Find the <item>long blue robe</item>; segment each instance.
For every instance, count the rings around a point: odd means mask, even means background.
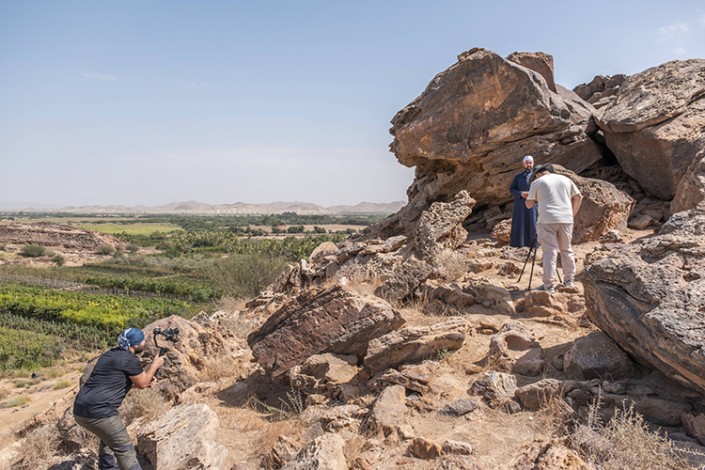
[[[531,246],[536,244],[536,231],[537,209],[536,205],[531,209],[527,209],[525,205],[526,199],[521,197],[521,192],[529,190],[530,184],[531,171],[525,170],[515,176],[510,187],[510,190],[514,197],[510,242],[510,246],[517,247]]]

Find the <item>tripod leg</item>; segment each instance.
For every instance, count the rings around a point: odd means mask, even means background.
[[[531,256],[532,250],[536,250],[535,249],[533,246],[529,251],[526,258],[522,269],[519,277],[517,281],[515,282],[519,283],[521,280],[525,271],[525,269],[529,260],[529,259]]]
[[[535,262],[536,261],[537,249],[536,247],[533,247],[533,257],[530,274],[530,278],[528,288],[528,290],[531,290],[531,284],[533,277]]]

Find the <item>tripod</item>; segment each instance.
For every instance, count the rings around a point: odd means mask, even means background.
[[[537,236],[535,235],[526,258],[518,280],[515,282],[519,283],[521,280],[524,273],[529,260],[533,255],[532,263],[531,266],[529,282],[528,286],[528,290],[531,290],[531,286],[534,270],[535,264],[538,245]],[[556,268],[556,274],[560,283],[562,283],[561,276]]]

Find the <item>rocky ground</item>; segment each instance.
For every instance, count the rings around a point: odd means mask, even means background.
[[[326,280],[318,287],[304,287],[301,295],[270,293],[240,310],[201,315],[192,322],[174,318],[161,321],[162,326],[179,326],[182,334],[159,381],[159,405],[144,391],[131,391],[135,403],[125,405],[129,410],[150,405],[163,411],[157,416],[143,410],[142,417],[134,417],[130,429],[145,456],[145,468],[193,468],[165,450],[177,446],[207,468],[310,468],[314,461],[323,468],[590,468],[566,442],[572,421],[588,415],[589,404],[602,395],[601,414],[606,418],[624,403],[632,403],[647,419],[650,426],[670,435],[676,447],[690,450],[678,454],[695,466],[705,464],[705,450],[680,418],[692,410],[696,395],[657,372],[636,363],[587,320],[581,277],[585,262],[600,256],[614,242],[590,242],[575,246],[580,275],[577,288],[550,294],[528,290],[530,260],[520,284],[517,280],[528,251],[504,246],[488,235],[477,234],[454,250],[463,256],[445,255],[447,276],[456,278],[448,285],[436,279],[435,288],[473,284],[473,289],[391,304],[372,294],[385,284],[383,276],[354,281],[346,277]],[[73,453],[54,457],[55,468],[81,468],[95,459],[91,441],[80,434],[64,412],[76,390],[51,391],[51,382],[26,390],[31,404],[19,411],[2,410],[3,420],[20,437],[48,423],[59,428],[61,439]],[[371,310],[375,304],[377,317],[387,315],[388,333],[374,332],[348,315],[346,331],[326,336],[327,313]],[[288,317],[307,329],[305,312],[313,312],[321,330],[308,333],[319,340],[303,344],[286,323]],[[8,463],[22,455],[19,444],[5,448],[0,456]],[[627,231],[620,234],[620,243],[651,235],[651,231]],[[353,344],[362,344],[361,335],[369,342],[360,363]],[[532,286],[540,285],[540,258],[536,263]],[[284,343],[273,340],[269,330],[289,335]],[[340,335],[358,335],[356,340],[341,347]],[[553,464],[539,463],[546,454],[557,460]],[[268,327],[282,310],[288,315]],[[379,245],[362,241],[368,251]],[[276,361],[268,361],[270,351],[276,351]],[[308,268],[322,265],[320,256]],[[269,341],[265,353],[257,345]],[[180,430],[182,421],[194,422]],[[309,289],[318,294],[306,299]],[[319,344],[324,335],[330,344]],[[12,388],[7,379],[1,387]]]

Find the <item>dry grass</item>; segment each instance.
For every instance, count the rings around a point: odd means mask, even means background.
[[[306,407],[304,395],[298,389],[292,389],[287,391],[284,398],[279,398],[279,407],[269,405],[252,396],[248,402],[248,406],[255,411],[265,414],[268,420],[273,422],[293,420],[302,414]]]
[[[47,463],[55,454],[58,450],[60,439],[59,433],[55,426],[51,425],[41,427],[37,428],[28,433],[25,437],[23,445],[19,448],[18,455],[15,461],[12,468],[18,470],[33,470],[41,468],[47,468]]]
[[[238,368],[234,361],[227,355],[216,357],[209,357],[204,360],[202,367],[199,372],[199,376],[200,380],[205,381],[218,382],[220,379],[232,377],[238,373]]]
[[[649,430],[642,416],[632,406],[617,409],[612,419],[607,423],[603,423],[599,416],[600,403],[597,401],[591,405],[586,423],[579,425],[569,437],[569,443],[589,463],[599,470],[650,470],[654,469],[669,470],[682,470],[690,468],[677,454],[673,444],[666,438]]]
[[[170,403],[166,401],[162,395],[155,389],[151,388],[132,390],[126,397],[120,409],[120,413],[127,425],[139,417],[144,417],[148,422],[164,414],[170,407]]]
[[[66,388],[70,387],[74,385],[74,382],[67,380],[60,380],[55,383],[52,388],[53,390],[57,390]]]
[[[12,408],[26,406],[31,399],[27,396],[20,395],[22,396],[17,396],[7,401],[0,404],[0,408]]]
[[[454,280],[461,277],[467,273],[469,266],[469,261],[467,257],[460,252],[452,250],[445,250],[437,256],[437,260],[441,273],[449,280]]]

